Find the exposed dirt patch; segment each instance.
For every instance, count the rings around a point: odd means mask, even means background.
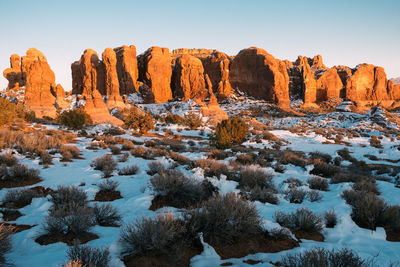
[[[389,230],[384,229],[386,230],[386,240],[389,241],[396,242],[400,242],[400,233]]]
[[[189,266],[191,258],[201,253],[203,248],[197,247],[195,248],[183,248],[179,249],[179,258],[169,258],[164,256],[149,255],[134,257],[128,257],[123,259],[124,263],[126,267],[176,267]]]
[[[92,240],[98,239],[100,237],[95,234],[87,232],[86,233],[76,236],[72,234],[62,235],[43,235],[35,239],[35,242],[39,243],[41,245],[46,245],[55,243],[60,242],[66,243],[67,245],[72,246],[73,245],[75,240],[79,240],[79,243],[84,244]]]
[[[119,191],[107,191],[101,190],[97,192],[95,196],[94,201],[98,201],[103,202],[113,201],[117,199],[121,199],[122,197]]]
[[[255,265],[262,262],[263,261],[249,259],[248,260],[244,260],[243,262],[250,265]]]
[[[324,237],[321,233],[317,232],[309,233],[310,232],[300,231],[293,231],[294,235],[295,233],[296,238],[301,239],[313,240],[314,241],[322,242],[324,241]]]
[[[17,233],[31,228],[37,225],[27,225],[21,224],[9,223],[5,223],[5,225],[11,226],[13,230],[14,233]]]
[[[0,210],[3,216],[3,220],[7,222],[10,221],[14,221],[18,218],[22,216],[23,214],[17,210],[9,209],[3,209],[5,210]]]
[[[42,186],[35,186],[37,187],[33,187],[29,189],[36,192],[43,197],[45,197],[50,194],[54,192],[54,190],[50,188],[49,187],[45,188]]]
[[[230,262],[224,262],[226,263],[221,263],[220,266],[231,266],[234,264]]]
[[[210,243],[221,257],[221,259],[240,258],[248,255],[257,253],[261,252],[268,253],[273,253],[291,249],[300,245],[297,241],[290,239],[280,240],[276,240],[269,236],[267,232],[256,236],[246,238],[242,241],[231,245],[217,245]]]
[[[0,180],[0,189],[7,188],[22,187],[32,185],[41,182],[42,180],[38,178],[29,178],[29,179],[17,181],[11,180]]]

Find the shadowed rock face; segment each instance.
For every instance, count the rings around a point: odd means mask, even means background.
[[[145,88],[148,95],[149,102],[162,103],[172,99],[171,80],[172,72],[171,61],[172,59],[168,48],[155,47],[151,47],[145,52],[141,55],[138,56],[139,78],[140,81],[143,82]]]
[[[205,100],[208,97],[209,93],[206,89],[206,85],[204,77],[204,71],[202,63],[199,59],[191,55],[185,54],[177,59],[174,67],[173,74],[172,84],[173,90],[173,96],[181,99],[185,101],[189,99],[195,99],[201,101]]]
[[[117,58],[116,54],[114,50],[110,48],[106,48],[102,55],[103,62],[105,69],[105,86],[107,98],[107,106],[110,110],[116,107],[125,107],[125,105],[120,94],[118,77],[117,72]]]
[[[231,86],[235,90],[243,92],[248,95],[257,98],[273,102],[278,104],[283,107],[289,107],[289,78],[285,63],[275,58],[262,49],[252,47],[247,49],[241,50],[233,60],[230,67],[230,73],[229,77]]]

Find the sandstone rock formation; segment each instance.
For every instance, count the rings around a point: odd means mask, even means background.
[[[346,98],[353,101],[367,101],[371,100],[376,101],[388,100],[387,87],[387,80],[386,75],[383,68],[368,64],[360,64],[357,68],[351,77],[348,78],[346,85]]]
[[[302,76],[303,89],[304,95],[304,105],[307,106],[311,105],[316,102],[317,96],[316,97],[317,87],[317,83],[315,77],[314,71],[312,71],[307,57],[305,57],[299,56],[296,62],[298,65],[298,67]]]
[[[204,71],[202,63],[199,59],[195,57],[188,54],[184,54],[177,59],[173,71],[172,83],[173,93],[174,97],[182,99],[183,102],[189,99],[194,99],[200,101],[204,101],[208,97],[209,93],[206,89],[206,85],[204,77]]]
[[[214,91],[217,95],[219,99],[223,99],[227,97],[233,93],[231,85],[229,81],[229,76],[230,58],[224,53],[218,51],[214,51],[213,53],[206,57],[201,59],[204,67],[204,71],[209,77],[211,81]]]
[[[126,107],[120,94],[119,88],[119,84],[117,70],[117,57],[115,51],[111,48],[106,48],[102,54],[102,58],[105,69],[105,88],[107,99],[107,106],[110,110],[114,108],[119,107],[123,108]]]
[[[235,90],[243,92],[250,96],[261,99],[274,102],[285,108],[289,107],[289,78],[285,63],[275,58],[264,50],[256,47],[252,47],[247,49],[241,50],[231,63],[229,79],[232,86]]]
[[[166,102],[172,99],[171,80],[172,71],[171,64],[171,56],[168,48],[155,47],[151,47],[145,52],[141,55],[138,56],[139,79],[144,85],[149,96],[148,98],[152,98],[154,100],[151,102],[159,103]]]
[[[340,98],[341,96],[341,92],[343,88],[343,84],[335,68],[331,68],[327,70],[322,72],[318,78],[316,88],[317,88],[316,97],[316,101],[318,102],[325,101],[332,98]]]
[[[139,85],[137,81],[138,79],[138,67],[136,53],[136,47],[133,45],[129,46],[129,47],[125,45],[114,49],[117,57],[117,70],[119,83],[119,87],[121,95],[128,95],[134,92],[139,92]]]
[[[184,48],[180,48],[178,49],[172,50],[171,55],[172,53],[172,57],[178,57],[186,54],[194,56],[200,58],[206,57],[211,54],[217,51],[213,49],[192,49]]]
[[[388,83],[388,95],[390,99],[395,100],[400,100],[400,84],[395,84],[393,80],[389,80]]]
[[[56,98],[56,107],[61,109],[65,109],[65,108],[69,107],[70,104],[65,100],[66,95],[65,92],[64,88],[60,85],[62,84],[57,84],[55,89],[55,91],[53,87],[52,93]]]
[[[122,121],[111,115],[105,104],[101,95],[97,90],[94,90],[91,94],[87,94],[82,97],[85,101],[84,109],[86,113],[88,113],[91,117],[92,121],[95,123],[104,123],[108,122],[117,125],[123,125]]]
[[[21,87],[25,86],[26,77],[23,75],[20,62],[20,56],[16,54],[12,54],[10,58],[10,64],[11,68],[7,68],[3,73],[3,76],[7,79],[9,83],[7,89],[9,89],[13,90],[18,89]]]
[[[321,55],[317,55],[315,56],[314,56],[310,64],[312,69],[315,70],[319,70],[326,69],[326,67],[323,63],[323,60]]]
[[[217,99],[214,94],[213,91],[211,81],[206,73],[206,81],[208,89],[209,95],[209,101],[207,105],[208,106],[204,106],[200,109],[200,113],[201,113],[203,117],[207,117],[208,119],[208,123],[211,124],[215,125],[222,121],[223,120],[228,118],[228,117],[227,113],[223,111],[218,103]]]

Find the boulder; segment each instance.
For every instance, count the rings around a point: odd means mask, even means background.
[[[286,108],[290,107],[289,98],[289,78],[285,63],[275,58],[264,50],[256,47],[252,47],[250,48],[241,50],[235,58],[231,61],[229,80],[232,88],[238,92],[242,92],[250,96],[279,104],[281,107]]]
[[[137,81],[138,79],[138,65],[136,55],[136,48],[134,45],[128,46],[125,45],[114,49],[117,57],[117,71],[119,83],[120,95],[127,95],[131,94],[135,92],[139,92],[139,85]]]
[[[105,69],[105,85],[107,100],[107,106],[110,110],[117,107],[123,108],[126,107],[120,94],[119,88],[119,84],[117,70],[117,57],[115,51],[111,48],[106,48],[102,54],[102,58]]]
[[[173,95],[174,97],[182,99],[183,102],[190,99],[194,99],[198,101],[203,101],[210,95],[206,87],[204,76],[204,71],[202,63],[199,59],[195,57],[188,54],[184,54],[177,59],[173,71],[172,81]]]
[[[146,92],[150,95],[147,97],[152,99],[152,102],[159,103],[166,102],[172,99],[171,80],[172,71],[171,62],[171,56],[168,48],[155,47],[151,47],[145,52],[141,55],[138,56],[139,79],[143,84],[146,88]]]

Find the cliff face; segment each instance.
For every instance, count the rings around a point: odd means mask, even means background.
[[[175,99],[187,100],[194,99],[200,103],[208,99],[213,103],[236,94],[242,94],[275,103],[284,108],[290,108],[290,98],[302,98],[305,105],[314,105],[333,98],[340,98],[357,102],[361,104],[374,103],[392,104],[400,99],[400,84],[395,84],[393,80],[388,81],[383,68],[368,64],[362,64],[353,69],[345,66],[326,67],[320,55],[311,58],[300,56],[293,62],[277,59],[262,49],[254,47],[241,50],[236,56],[232,57],[213,49],[177,49],[170,53],[168,48],[153,47],[136,57],[136,47],[132,45],[105,49],[101,57],[93,49],[86,49],[79,60],[71,64],[72,80],[72,92],[80,103],[85,103],[84,109],[98,122],[112,121],[117,124],[121,122],[110,115],[110,109],[126,107],[126,94],[139,93],[148,103],[160,103]],[[55,76],[48,63],[46,57],[38,50],[31,47],[22,58],[15,54],[10,56],[10,67],[3,71],[3,76],[9,81],[5,95],[23,95],[19,100],[35,112],[38,117],[45,116],[56,117],[56,108],[63,109],[69,106],[63,87],[55,84]]]

